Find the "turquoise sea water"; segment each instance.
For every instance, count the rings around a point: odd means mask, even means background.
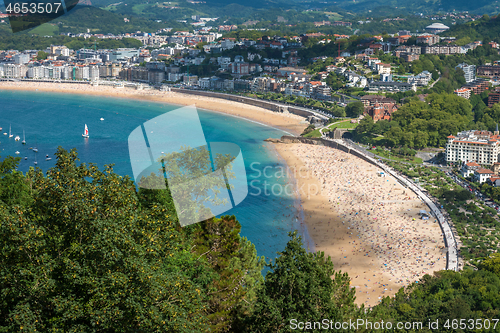
[[[19,150],[21,159],[19,170],[25,172],[34,165],[35,153],[28,148],[36,146],[39,151],[37,155],[38,167],[45,170],[55,165],[54,154],[58,146],[68,149],[77,148],[81,162],[94,162],[101,168],[106,164],[115,164],[114,171],[121,175],[129,175],[133,179],[127,143],[129,134],[139,125],[163,113],[179,108],[173,105],[143,101],[90,96],[34,92],[0,91],[0,125],[7,134],[11,124],[12,134],[22,136],[25,130],[27,143],[25,146],[6,135],[0,134],[0,157],[16,156],[15,152]],[[287,232],[298,228],[304,236],[305,246],[310,246],[305,230],[297,219],[296,203],[293,197],[281,190],[290,180],[281,176],[279,170],[286,167],[278,158],[270,145],[262,140],[271,137],[280,137],[285,132],[239,118],[213,112],[198,110],[205,137],[208,142],[231,142],[240,146],[244,158],[249,186],[249,193],[245,200],[225,214],[235,215],[242,225],[242,234],[255,244],[259,255],[275,259],[277,251],[283,250],[288,238]],[[84,124],[88,124],[90,139],[82,138]],[[44,160],[47,154],[54,159],[50,161]],[[267,166],[266,176],[262,173]],[[187,135],[190,129],[186,128]]]

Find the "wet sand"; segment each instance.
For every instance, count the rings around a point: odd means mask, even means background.
[[[429,211],[428,207],[412,192],[401,185],[392,177],[379,175],[380,169],[361,159],[334,148],[302,144],[275,144],[276,149],[292,171],[299,184],[301,201],[307,229],[315,244],[315,249],[329,255],[334,264],[334,268],[348,273],[351,279],[351,286],[356,288],[356,303],[374,307],[384,296],[393,296],[400,288],[420,279],[424,275],[445,268],[446,260],[442,235],[438,224],[432,216],[429,220],[421,220],[419,214],[420,209]]]

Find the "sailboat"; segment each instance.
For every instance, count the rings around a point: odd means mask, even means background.
[[[15,141],[20,141],[20,137],[18,136],[16,136],[15,139]]]
[[[25,137],[25,132],[23,129],[23,139],[22,144],[25,145],[26,144]]]
[[[38,151],[37,146],[36,148],[37,142],[37,138],[36,140],[36,144],[34,148],[33,146],[33,150],[32,148],[33,152],[37,153]]]
[[[87,138],[89,138],[88,129],[86,124],[85,123],[84,134],[83,132],[82,137]]]
[[[35,153],[35,158],[34,165],[37,165],[37,161],[36,156],[37,156]]]
[[[47,153],[46,157],[46,161],[52,160],[51,159]]]
[[[13,136],[11,133],[11,126],[9,126],[9,138],[12,138]]]

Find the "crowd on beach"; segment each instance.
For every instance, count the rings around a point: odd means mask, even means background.
[[[325,246],[317,242],[316,246],[331,256],[336,268],[349,273],[358,293],[366,293],[364,303],[368,305],[377,301],[376,296],[395,293],[399,287],[406,286],[424,276],[445,268],[446,262],[443,239],[438,223],[434,219],[424,220],[420,218],[419,212],[428,208],[414,192],[401,186],[393,177],[383,174],[380,169],[359,158],[342,151],[322,146],[299,144],[287,144],[283,149],[290,151],[301,159],[311,176],[318,179],[321,189],[321,194],[329,203],[317,206],[318,213],[322,213],[323,219],[312,224],[311,236],[329,245]],[[326,243],[324,233],[333,242]]]

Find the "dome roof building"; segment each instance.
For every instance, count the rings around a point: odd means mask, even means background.
[[[427,32],[436,34],[440,33],[449,29],[449,27],[441,23],[433,23],[425,28],[425,29]]]

